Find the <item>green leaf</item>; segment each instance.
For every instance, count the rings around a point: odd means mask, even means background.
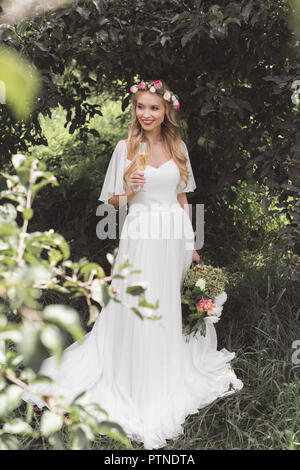
[[[17,418],[18,419],[14,419],[7,423],[5,423],[2,429],[4,433],[13,434],[20,434],[25,435],[32,434],[33,430],[31,426],[26,422],[21,419]]]
[[[90,305],[89,308],[89,318],[88,325],[95,322],[97,319],[100,313],[98,309],[95,305]]]
[[[14,205],[10,203],[7,203],[0,206],[0,221],[6,222],[7,221],[13,222],[16,218],[17,216],[17,212]]]
[[[142,320],[144,319],[143,315],[140,313],[139,309],[138,309],[135,307],[131,307],[130,309]]]
[[[114,258],[112,254],[111,253],[107,253],[106,256],[107,259],[110,264],[112,265],[114,261]]]
[[[72,444],[71,449],[74,450],[82,450],[87,449],[88,445],[88,440],[85,433],[81,430],[83,429],[78,429],[72,433]]]
[[[99,426],[98,432],[103,432],[108,436],[112,438],[117,440],[122,443],[128,448],[132,448],[130,441],[127,437],[126,434],[123,429],[120,425],[114,422],[106,421],[102,421]]]
[[[22,340],[18,344],[18,352],[23,356],[25,365],[32,368],[36,372],[38,371],[42,362],[46,357],[48,353],[46,349],[42,344],[40,340],[40,331],[34,326],[32,322],[28,321],[24,321],[19,331],[21,332],[22,336]]]
[[[83,274],[86,281],[90,278],[89,277],[95,274],[100,275],[100,277],[104,277],[105,274],[102,268],[96,263],[88,263],[80,269],[80,273],[81,275]]]
[[[12,162],[15,169],[18,170],[18,169],[23,163],[26,160],[26,156],[22,154],[16,154],[12,156]]]
[[[18,450],[19,448],[19,442],[17,438],[13,436],[9,435],[5,435],[0,438],[0,450]]]
[[[34,408],[32,404],[28,402],[26,408],[26,422],[29,423],[32,421],[33,413]]]
[[[61,252],[61,251],[53,249],[50,249],[49,252],[48,257],[49,255],[49,260],[51,265],[56,265],[62,258],[63,260],[63,256]]]
[[[52,35],[57,39],[60,41],[64,38],[63,37],[62,31],[60,27],[55,27],[52,32]]]
[[[30,172],[30,168],[24,166],[20,166],[17,172],[18,174],[18,176],[22,185],[27,188],[29,186]]]
[[[53,186],[58,186],[59,184],[54,176],[52,174],[52,176],[46,179],[44,179],[38,183],[34,184],[32,188],[32,196],[34,197],[38,191],[48,184],[50,184]]]
[[[48,376],[41,375],[37,375],[35,378],[30,380],[30,384],[41,383],[39,382],[49,383],[53,383],[53,379]]]
[[[125,292],[135,296],[137,296],[143,294],[147,288],[148,284],[149,283],[145,283],[141,282],[137,284],[132,286],[128,286]]]
[[[40,76],[36,69],[19,54],[11,48],[3,47],[0,48],[0,79],[5,85],[5,102],[10,106],[15,118],[19,120],[28,118],[34,106],[34,100],[41,88],[41,83]]]
[[[46,306],[43,312],[44,319],[55,323],[67,330],[71,334],[75,340],[81,340],[85,334],[81,326],[78,314],[75,310],[68,306],[60,304],[50,305]]]
[[[7,387],[0,395],[0,416],[4,416],[12,412],[15,408],[19,407],[22,401],[22,397],[23,391],[21,388],[16,385],[12,385]]]
[[[60,433],[58,432],[49,436],[48,439],[51,445],[57,450],[65,450],[65,446],[63,441],[60,436]]]
[[[124,269],[128,267],[131,267],[132,265],[127,259],[123,264],[118,266],[118,270],[121,271]]]
[[[51,354],[57,356],[58,360],[58,364],[59,364],[62,356],[63,346],[63,338],[59,329],[54,325],[44,325],[43,329],[41,333],[41,340],[43,344],[47,347]]]
[[[157,309],[159,306],[159,300],[158,298],[155,305],[146,301],[144,294],[142,294],[139,299],[139,301],[138,305],[142,307]]]
[[[98,279],[94,279],[91,286],[91,293],[92,299],[99,303],[102,307],[103,306],[107,305],[110,299],[109,292],[109,287],[105,283]]]
[[[45,411],[42,416],[41,421],[41,432],[43,436],[47,437],[57,432],[62,428],[63,424],[63,420],[62,416],[57,414],[50,411]]]
[[[184,12],[176,14],[172,19],[171,22],[171,24],[175,22],[175,21],[188,19],[190,17],[190,13],[188,11],[184,11]]]
[[[23,216],[25,220],[30,220],[32,218],[33,214],[33,209],[29,208],[25,208],[23,211]]]
[[[0,341],[9,340],[15,343],[20,343],[22,340],[22,335],[20,331],[17,326],[18,325],[8,325],[0,329]]]

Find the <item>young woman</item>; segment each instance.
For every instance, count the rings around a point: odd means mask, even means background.
[[[186,192],[194,191],[196,187],[187,149],[180,136],[180,128],[176,118],[179,102],[163,80],[147,80],[131,87],[133,93],[132,110],[132,120],[127,139],[119,141],[115,148],[107,170],[99,199],[116,207],[128,203],[129,209],[121,232],[119,248],[112,274],[118,274],[118,268],[127,258],[136,272],[128,276],[126,284],[122,279],[114,278],[111,283],[123,303],[110,302],[102,310],[90,333],[85,336],[83,343],[74,343],[64,351],[61,365],[58,369],[53,357],[45,359],[40,372],[53,378],[53,385],[36,384],[35,392],[63,396],[70,402],[84,389],[90,392],[91,402],[97,403],[109,413],[109,419],[120,424],[132,440],[143,443],[146,449],[156,449],[166,445],[166,439],[174,439],[184,432],[182,426],[187,415],[192,414],[221,396],[229,395],[244,385],[237,378],[229,363],[235,355],[224,349],[218,351],[214,324],[207,325],[206,337],[198,335],[187,342],[182,332],[181,292],[186,271],[193,262],[199,263],[200,257],[194,247],[194,234],[188,211]],[[156,310],[138,305],[138,298],[127,293],[128,284],[133,285],[142,282],[146,285],[146,301],[159,306]],[[145,144],[149,159],[143,171],[139,169],[137,157],[141,149],[140,144]],[[147,318],[143,320],[132,311],[132,307],[138,307],[145,316],[160,316],[160,320]],[[25,392],[23,398],[45,407],[44,401]],[[99,419],[106,418],[99,412]],[[231,381],[234,389],[229,390]]]

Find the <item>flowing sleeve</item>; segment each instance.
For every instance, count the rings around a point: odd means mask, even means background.
[[[187,168],[189,175],[187,185],[185,188],[185,183],[182,181],[177,191],[178,193],[183,192],[193,192],[196,188],[195,180],[194,177],[192,169],[188,152],[186,145],[184,141],[181,141],[181,148],[183,152],[187,157]]]
[[[114,195],[120,195],[125,193],[127,187],[123,179],[123,177],[126,167],[126,161],[127,149],[125,140],[120,140],[117,144],[114,150],[109,163],[106,173],[102,188],[101,193],[98,200],[108,203],[108,200]]]

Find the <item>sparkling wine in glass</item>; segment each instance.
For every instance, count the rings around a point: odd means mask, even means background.
[[[138,170],[145,171],[146,167],[148,163],[148,158],[149,156],[146,142],[140,142],[139,147],[139,149],[136,158],[137,166]],[[142,185],[141,185],[135,190],[138,191],[145,192]]]

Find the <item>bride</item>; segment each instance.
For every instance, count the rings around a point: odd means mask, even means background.
[[[186,144],[181,140],[177,114],[180,105],[178,99],[163,80],[147,80],[131,86],[130,90],[133,94],[132,107],[132,120],[127,139],[119,141],[114,150],[106,173],[99,200],[114,207],[128,204],[129,210],[122,228],[119,247],[112,274],[118,274],[118,268],[127,258],[136,272],[125,281],[113,277],[112,285],[123,303],[110,302],[103,308],[92,329],[84,338],[82,343],[76,342],[64,350],[60,368],[53,357],[47,358],[38,373],[50,376],[54,381],[50,384],[41,383],[33,385],[33,393],[64,397],[69,404],[81,391],[88,390],[92,403],[97,403],[109,413],[109,419],[120,424],[132,440],[143,443],[146,450],[164,447],[167,439],[176,439],[182,434],[185,418],[220,397],[229,395],[242,388],[243,384],[236,376],[230,364],[235,354],[224,349],[218,351],[214,324],[207,325],[206,336],[198,334],[187,341],[182,332],[181,292],[186,271],[193,262],[199,263],[200,257],[194,247],[194,232],[189,216],[186,193],[195,190],[196,186]],[[144,320],[133,313],[132,307],[140,308],[137,297],[126,292],[128,281],[132,286],[143,281],[147,286],[145,294],[147,301],[159,306],[155,310],[143,307]],[[48,405],[38,396],[24,391],[23,399],[41,407]],[[147,318],[147,314],[160,316],[160,320]],[[137,155],[143,155],[143,168]],[[106,418],[99,410],[99,420]]]

